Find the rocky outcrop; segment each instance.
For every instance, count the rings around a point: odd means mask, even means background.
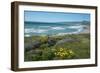
[[[25,43],[24,48],[25,46],[25,51],[34,50],[32,49],[39,48],[41,44],[41,42],[37,41],[36,41],[29,43]]]

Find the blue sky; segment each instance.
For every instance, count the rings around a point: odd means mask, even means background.
[[[36,11],[24,11],[24,20],[26,21],[30,21],[35,22],[33,21],[38,22],[64,22],[77,21],[90,21],[90,14],[80,13],[69,13],[65,12],[67,13],[63,12],[50,12]]]

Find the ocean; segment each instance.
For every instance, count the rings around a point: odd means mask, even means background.
[[[39,35],[59,35],[72,34],[77,34],[82,32],[83,30],[84,32],[84,28],[85,24],[84,26],[81,22],[76,22],[75,24],[74,22],[72,23],[67,22],[69,23],[49,23],[35,22],[24,22],[24,36],[27,37],[35,35],[41,36]]]

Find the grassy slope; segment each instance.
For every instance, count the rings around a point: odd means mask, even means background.
[[[42,43],[38,48],[33,49],[29,51],[25,51],[25,61],[33,61],[48,60],[63,59],[80,59],[89,58],[90,56],[90,35],[88,34],[74,34],[70,35],[58,36],[53,36],[49,38],[52,39],[57,42],[63,39],[70,38],[72,38],[77,40],[79,41],[73,42],[69,42],[57,45],[58,44],[50,45],[47,43],[48,39],[48,36],[39,36],[25,37],[25,43],[30,43],[32,41],[38,41]],[[69,53],[70,50],[71,51],[75,54],[73,55],[69,54],[69,56],[65,55],[61,56],[63,55],[55,55],[55,53],[59,53],[59,48],[62,48],[65,52],[65,54]],[[60,54],[63,54],[61,51]],[[65,50],[68,49],[69,51]]]

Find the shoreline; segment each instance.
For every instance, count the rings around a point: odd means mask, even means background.
[[[90,32],[90,26],[84,26],[84,28],[83,26],[84,30],[80,32],[76,32],[68,33],[61,33],[53,35],[24,35],[24,37],[28,37],[37,36],[61,36],[68,35],[72,35],[76,34],[74,35],[81,34],[89,34]]]
[[[91,32],[89,30],[85,30],[85,31],[78,33],[65,34],[59,35],[35,35],[29,36],[31,35],[24,36],[24,38],[27,38],[35,36],[52,36],[50,37],[55,36],[63,36],[70,35],[74,35],[85,34],[89,34]]]

